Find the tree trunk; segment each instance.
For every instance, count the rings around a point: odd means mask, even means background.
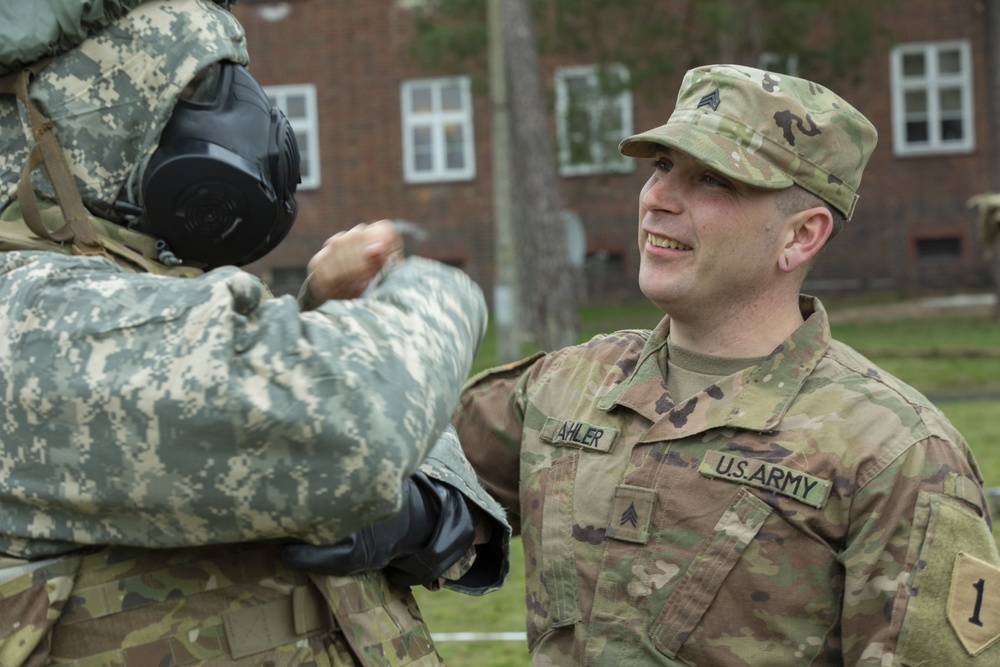
[[[515,183],[515,218],[513,222],[513,237],[518,258],[520,313],[533,330],[537,346],[543,350],[551,350],[576,343],[578,322],[577,299],[567,254],[566,232],[560,216],[561,204],[552,135],[544,102],[539,60],[528,0],[503,0],[504,34],[513,136]]]
[[[988,65],[990,96],[991,102],[990,109],[995,110],[1000,102],[1000,0],[986,0],[988,55]],[[1000,193],[1000,116],[995,112],[989,114],[989,120],[991,139],[991,152],[992,190]],[[997,299],[993,314],[994,318],[1000,319],[1000,237],[994,243],[992,262],[993,275],[997,294]]]
[[[496,336],[497,364],[503,364],[521,359],[522,321],[518,314],[518,274],[512,228],[512,184],[510,122],[503,30],[503,0],[488,0],[488,20],[489,71],[491,108],[494,223],[494,267],[493,320]]]
[[[992,315],[994,319],[1000,320],[1000,236],[994,242],[992,258],[994,280],[997,291],[996,299]]]

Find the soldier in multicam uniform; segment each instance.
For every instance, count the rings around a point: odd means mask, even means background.
[[[798,294],[806,272],[828,237],[852,215],[862,171],[876,143],[876,131],[862,115],[822,85],[743,66],[693,68],[686,76],[667,124],[622,141],[624,155],[653,159],[653,173],[639,195],[640,287],[667,316],[651,331],[622,331],[483,373],[469,381],[454,422],[467,455],[487,488],[507,507],[525,548],[529,644],[536,665],[949,665],[1000,665],[1000,565],[977,463],[962,436],[926,398],[831,337],[827,314],[817,299]]]
[[[506,573],[507,528],[500,507],[479,488],[448,424],[486,322],[482,294],[463,273],[428,260],[395,258],[399,235],[387,222],[356,228],[342,237],[366,248],[353,278],[373,282],[362,300],[326,301],[341,288],[343,248],[317,252],[301,306],[289,297],[272,298],[260,280],[236,268],[277,246],[294,219],[298,156],[289,126],[248,73],[244,34],[225,4],[199,0],[102,3],[78,3],[77,23],[38,7],[37,0],[23,0],[0,28],[3,47],[56,26],[64,38],[41,50],[22,49],[2,63],[10,72],[0,79],[0,531],[0,665],[106,666],[193,665],[429,665],[441,662],[407,585],[420,583],[480,594],[499,585]]]

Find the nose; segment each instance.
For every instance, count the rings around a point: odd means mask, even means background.
[[[644,186],[640,194],[640,205],[645,210],[660,210],[677,211],[680,206],[676,179],[672,178],[672,170],[661,173],[654,173]]]

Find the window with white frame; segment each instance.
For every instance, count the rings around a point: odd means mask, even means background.
[[[569,176],[630,171],[634,169],[634,161],[622,156],[618,150],[619,142],[632,133],[632,96],[628,86],[628,70],[620,65],[578,66],[557,68],[555,76],[556,110],[559,168],[561,176]]]
[[[410,80],[402,83],[401,92],[404,174],[405,182],[418,183],[470,180],[475,177],[474,144],[470,85],[468,77]]]
[[[310,84],[265,87],[265,91],[273,105],[282,110],[288,120],[295,135],[300,155],[300,168],[302,181],[299,185],[298,189],[314,189],[320,187],[320,164],[318,132],[318,120],[315,85]]]
[[[961,41],[904,44],[896,47],[891,52],[893,135],[894,152],[898,155],[968,152],[974,149],[971,58],[969,41]]]

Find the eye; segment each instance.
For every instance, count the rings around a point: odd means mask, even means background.
[[[702,181],[709,185],[725,188],[732,188],[732,182],[728,179],[714,172],[704,172],[702,176]]]
[[[673,167],[673,163],[669,159],[665,157],[659,157],[654,160],[652,164],[654,171],[659,173],[662,172],[668,172]]]

